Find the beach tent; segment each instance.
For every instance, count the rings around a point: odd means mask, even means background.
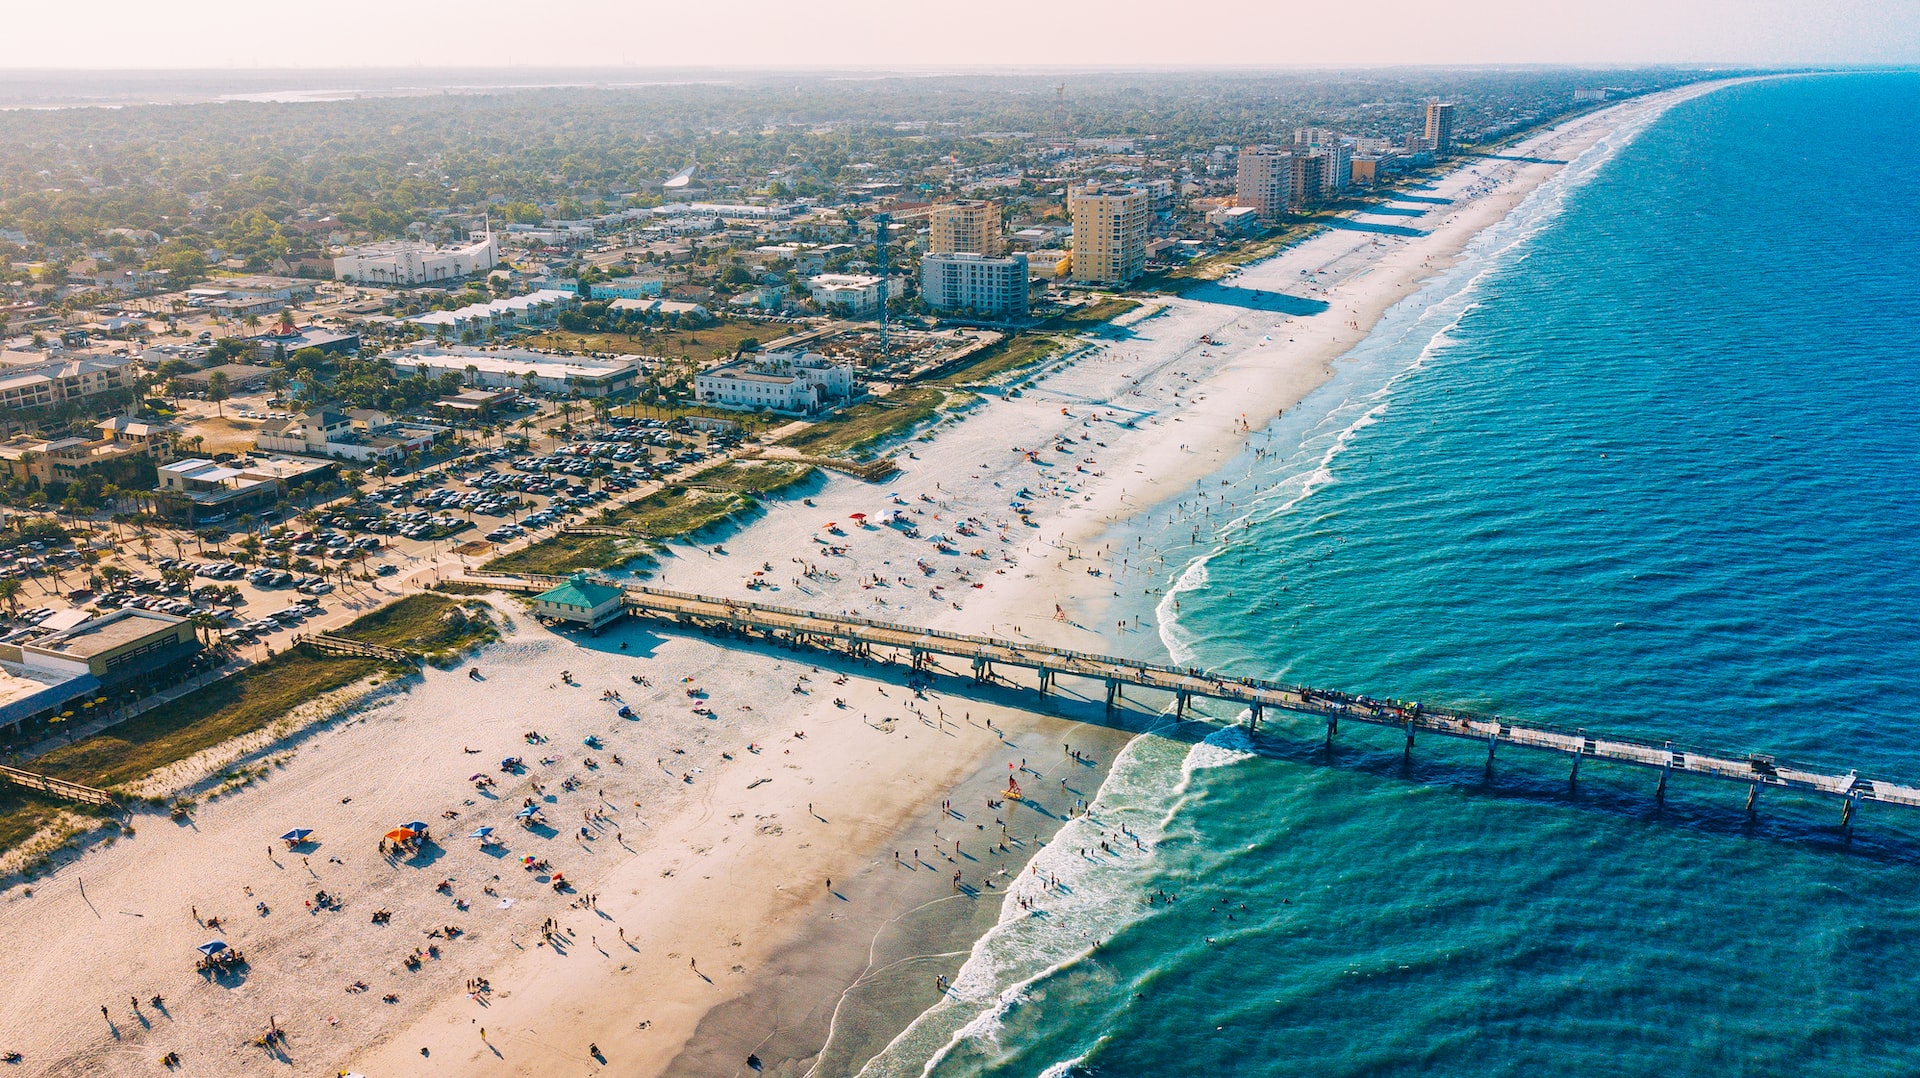
[[[280,836],[281,840],[290,843],[298,843],[303,842],[313,833],[312,829],[298,828],[291,830]]]
[[[205,956],[211,957],[227,949],[228,945],[224,941],[216,939],[199,945],[196,949]]]
[[[395,841],[406,841],[417,837],[417,832],[409,828],[397,828],[387,833],[384,837],[388,840]]]

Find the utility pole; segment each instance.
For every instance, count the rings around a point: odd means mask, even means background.
[[[888,301],[890,297],[890,274],[888,247],[891,219],[889,214],[882,212],[874,215],[873,219],[876,230],[876,261],[880,278],[879,293],[879,338],[880,350],[879,365],[884,369],[888,359]]]

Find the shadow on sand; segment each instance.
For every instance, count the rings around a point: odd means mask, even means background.
[[[1186,299],[1294,316],[1310,316],[1326,310],[1329,306],[1325,301],[1294,296],[1278,292],[1257,290],[1205,281],[1185,289],[1181,294]]]

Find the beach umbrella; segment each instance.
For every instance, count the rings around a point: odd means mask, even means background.
[[[849,514],[851,520],[864,521],[868,517],[864,512],[854,512],[854,513]]]
[[[492,836],[495,829],[491,826],[484,826],[475,830],[470,837],[476,838],[484,840]]]
[[[417,832],[409,828],[397,828],[388,832],[384,837],[389,840],[396,841],[405,841],[417,837]]]
[[[211,957],[227,949],[228,945],[224,941],[216,939],[199,945],[196,949],[205,956]]]
[[[303,842],[313,833],[312,829],[300,828],[295,828],[280,836],[283,841],[294,843]]]
[[[405,829],[423,833],[428,830],[428,824],[420,821],[412,821],[401,826]]]
[[[539,806],[526,806],[516,814],[516,818],[531,818],[539,812]]]

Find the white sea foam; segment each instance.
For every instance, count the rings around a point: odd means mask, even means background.
[[[1067,1060],[1059,1061],[1048,1066],[1039,1073],[1038,1078],[1067,1078],[1075,1068],[1084,1064],[1087,1057],[1083,1054]]]
[[[1182,771],[1190,775],[1193,771],[1230,766],[1256,756],[1251,736],[1244,726],[1235,725],[1221,728],[1193,746],[1185,758]]]

